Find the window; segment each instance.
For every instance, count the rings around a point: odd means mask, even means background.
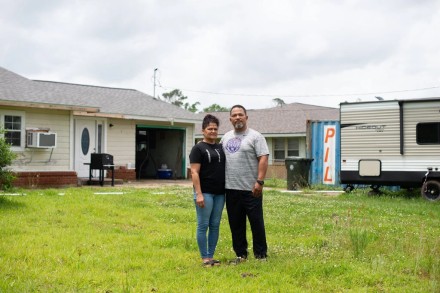
[[[16,111],[6,111],[4,112],[0,112],[0,117],[1,125],[5,132],[4,137],[7,143],[11,144],[12,148],[19,148],[24,147],[24,113]]]
[[[277,160],[281,160],[285,159],[285,153],[284,142],[284,138],[275,138],[273,139],[274,153],[274,159]]]
[[[288,144],[287,155],[290,156],[299,156],[299,139],[297,138],[288,138],[287,140]]]
[[[273,140],[274,160],[283,160],[288,156],[299,156],[299,139],[297,138],[274,138]]]
[[[429,123],[418,123],[416,127],[416,140],[418,144],[440,144],[440,122],[431,122]]]

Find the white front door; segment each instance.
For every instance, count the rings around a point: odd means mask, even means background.
[[[96,151],[96,126],[97,124],[95,120],[89,120],[75,119],[75,161],[75,169],[78,177],[89,177],[89,165],[85,165],[84,163],[90,163],[90,154]]]

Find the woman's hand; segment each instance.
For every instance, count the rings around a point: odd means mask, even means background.
[[[197,206],[201,207],[199,208],[204,208],[205,204],[204,203],[204,197],[202,193],[197,193],[196,198],[196,202]]]

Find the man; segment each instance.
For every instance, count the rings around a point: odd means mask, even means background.
[[[235,129],[226,133],[221,140],[226,157],[226,205],[232,237],[233,247],[237,257],[234,263],[238,263],[247,259],[248,255],[248,244],[246,234],[246,217],[248,217],[251,228],[253,240],[253,252],[256,259],[266,260],[267,254],[267,248],[265,228],[263,216],[263,196],[262,192],[264,184],[264,179],[267,171],[269,150],[265,138],[258,132],[248,127],[247,122],[248,118],[246,110],[242,105],[234,105],[230,111],[230,121]]]

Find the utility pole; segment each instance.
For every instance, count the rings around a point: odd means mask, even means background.
[[[156,98],[155,92],[156,90],[156,73],[158,69],[159,68],[155,68],[154,71],[154,86],[153,93],[153,97]]]

